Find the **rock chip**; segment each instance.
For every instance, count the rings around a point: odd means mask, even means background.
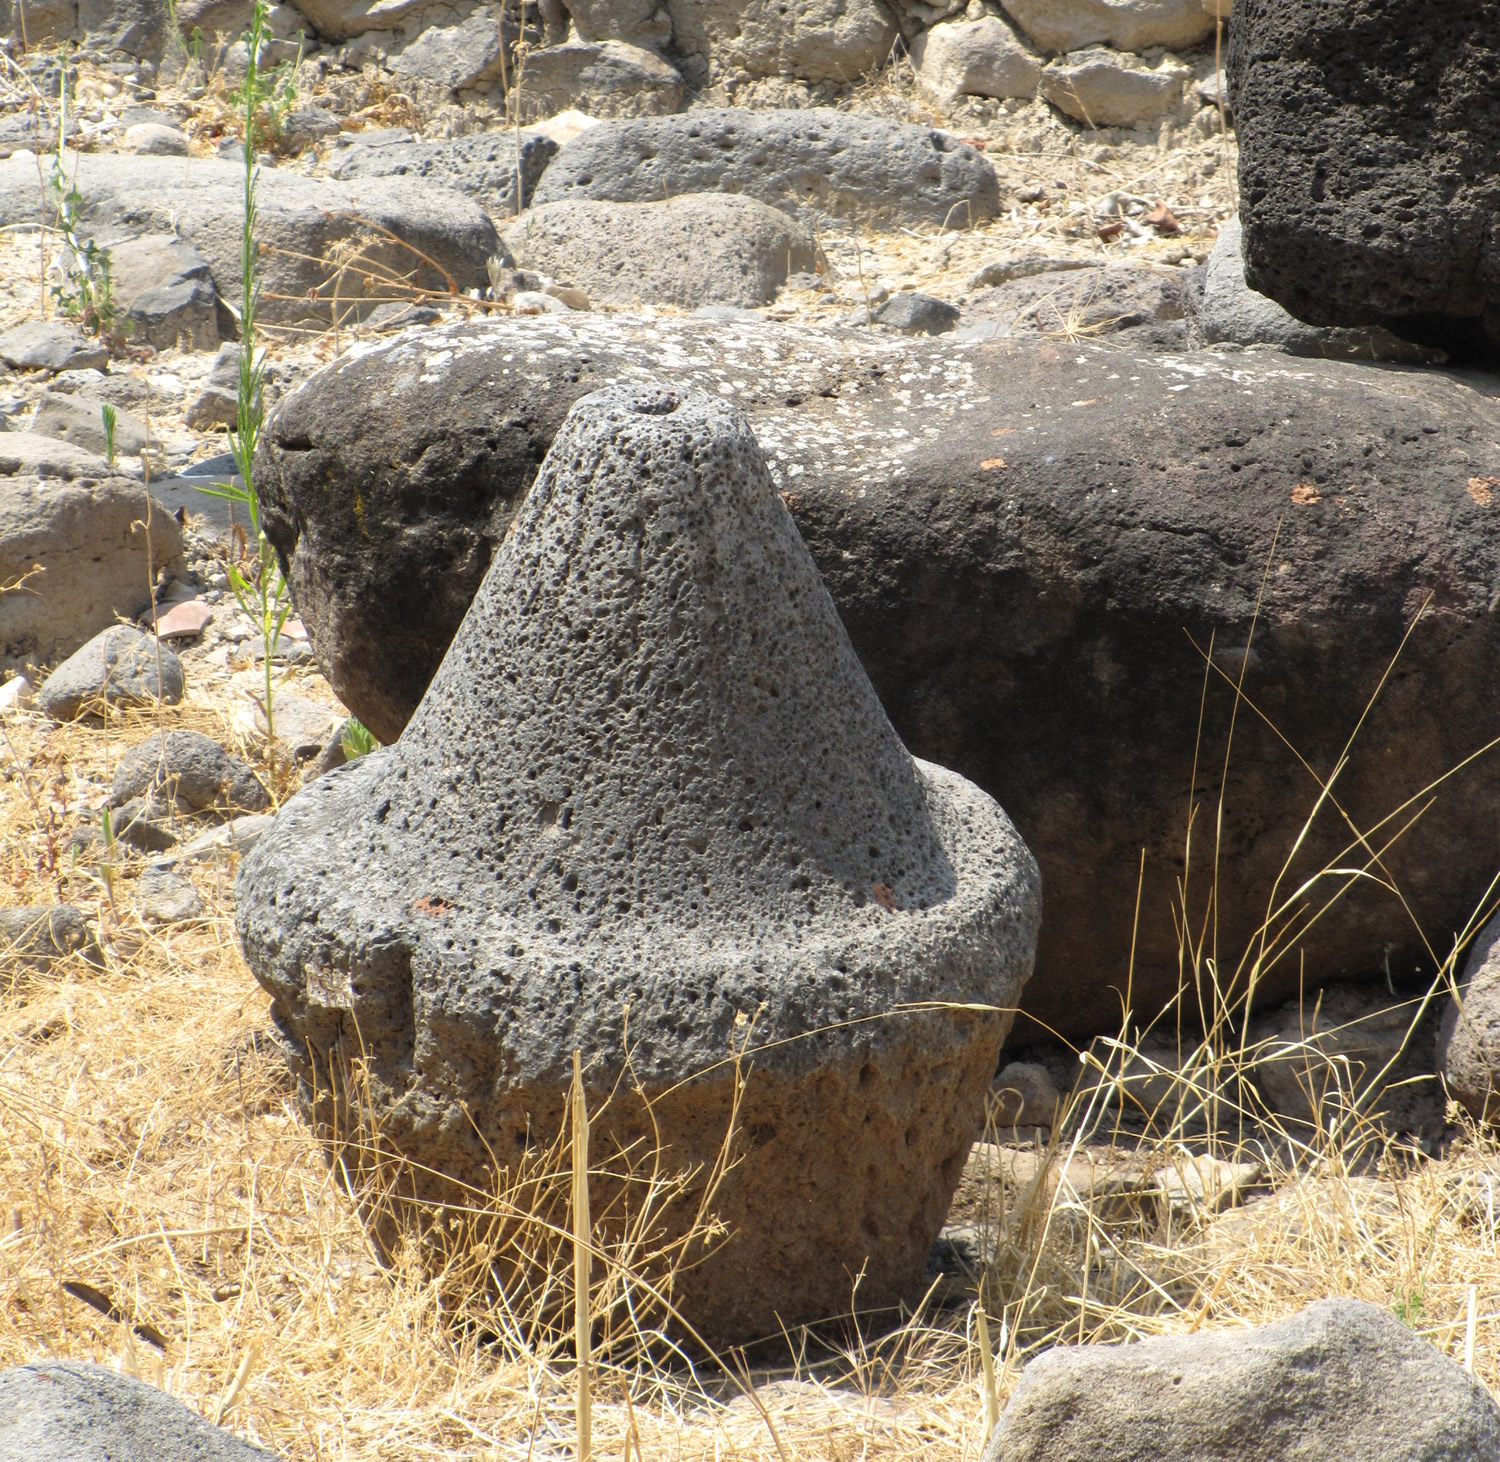
[[[153,1387],[103,1367],[73,1360],[44,1360],[0,1372],[0,1456],[39,1462],[274,1462],[274,1454],[253,1446],[228,1431],[211,1425],[182,1402]]]
[[[1170,55],[1159,58],[1154,64],[1140,57],[1096,46],[1071,52],[1049,63],[1041,73],[1041,91],[1046,100],[1069,116],[1093,126],[1135,127],[1154,124],[1177,110],[1182,101],[1186,82],[1192,78],[1192,70]]]
[[[1028,1364],[983,1454],[985,1462],[1067,1462],[1086,1456],[1117,1462],[1255,1462],[1268,1457],[1295,1457],[1313,1462],[1473,1462],[1500,1455],[1500,1409],[1480,1384],[1384,1308],[1350,1299],[1327,1299],[1284,1321],[1245,1330],[1158,1337],[1130,1345],[1055,1347]]]
[[[114,297],[122,308],[122,325],[127,338],[165,350],[183,343],[196,350],[215,350],[221,338],[234,339],[238,334],[235,322],[218,295],[209,260],[187,241],[168,234],[148,234],[112,245],[110,252]]]
[[[736,1083],[725,1053],[752,1019],[758,1057],[737,1118],[747,1139],[711,1206],[733,1237],[673,1282],[673,1304],[710,1346],[745,1341],[842,1312],[857,1273],[861,1308],[883,1309],[921,1296],[923,1264],[982,1118],[982,1096],[1010,1018],[971,1007],[1012,1004],[1029,972],[1039,904],[1035,865],[998,805],[955,774],[912,760],[888,723],[741,414],[717,397],[643,384],[605,389],[573,408],[492,565],[466,626],[401,741],[323,776],[285,806],[236,879],[237,920],[251,967],[273,996],[272,1019],[310,1059],[292,1056],[318,1123],[332,1116],[313,1080],[357,1026],[370,1062],[368,1118],[426,1173],[489,1184],[496,1165],[550,1142],[562,1124],[574,1050],[589,1052],[588,1086],[596,1102],[625,1072],[654,1103],[665,1172],[695,1168],[723,1142]],[[635,1097],[617,1097],[593,1121],[600,1161],[628,1146],[645,1115]],[[970,1008],[871,1020],[917,1001],[968,1001]],[[430,1197],[445,1184],[418,1177]]]
[[[520,94],[522,122],[547,118],[574,106],[599,119],[667,114],[681,110],[685,100],[684,79],[676,69],[652,51],[619,41],[593,42],[572,39],[564,44],[533,50],[527,57]]]
[[[236,343],[226,341],[220,346],[203,386],[184,414],[186,425],[193,430],[206,431],[218,426],[236,426],[238,419],[238,396],[240,373],[241,349]]]
[[[1028,99],[1036,95],[1042,69],[1039,59],[1004,20],[993,14],[975,20],[940,24],[920,34],[910,46],[919,89],[941,105],[951,105],[963,96]]]
[[[158,156],[188,156],[188,138],[178,127],[144,121],[127,127],[121,139],[120,150],[127,153]]]
[[[1486,924],[1469,949],[1456,997],[1445,1010],[1437,1041],[1437,1064],[1449,1095],[1479,1121],[1494,1122],[1500,1117],[1500,916]]]
[[[1025,1004],[1069,1037],[1119,1030],[1118,986],[1137,930],[1134,1009],[1156,1011],[1179,990],[1175,908],[1195,744],[1221,759],[1235,676],[1311,766],[1333,766],[1428,593],[1434,596],[1400,657],[1422,673],[1389,677],[1339,780],[1340,803],[1357,825],[1372,828],[1443,769],[1465,764],[1385,859],[1422,928],[1463,928],[1500,860],[1500,761],[1469,758],[1495,735],[1487,685],[1500,681],[1500,494],[1490,442],[1500,442],[1500,394],[1494,378],[1250,353],[1140,351],[1128,332],[1109,339],[922,340],[863,330],[787,330],[767,323],[580,315],[453,325],[381,344],[316,375],[277,407],[256,472],[269,532],[286,561],[299,610],[337,697],[384,742],[395,740],[423,693],[568,406],[610,381],[666,376],[709,392],[735,391],[893,723],[918,755],[955,767],[1005,804],[1044,868],[1049,913]],[[1231,973],[1253,941],[1278,878],[1289,888],[1346,859],[1347,827],[1324,811],[1282,872],[1319,787],[1263,721],[1239,716],[1226,781],[1218,935]],[[1366,878],[1348,889],[1258,978],[1269,1004],[1316,986],[1338,978],[1406,979],[1431,967],[1411,915]]]
[[[656,203],[620,203],[579,199],[536,206],[503,233],[503,241],[518,264],[581,286],[592,301],[628,304],[638,301],[689,308],[715,303],[745,307],[769,304],[792,272],[812,270],[817,259],[809,230],[780,211],[749,197],[711,193],[691,194]]]
[[[1500,210],[1500,112],[1492,105],[1500,43],[1488,6],[1471,3],[1431,10],[1413,0],[1358,0],[1332,10],[1311,0],[1243,0],[1231,25],[1228,74],[1235,112],[1247,282],[1310,324],[1328,326],[1381,325],[1402,336],[1458,354],[1500,355],[1500,241],[1493,223]]]
[[[455,192],[414,181],[368,178],[345,184],[271,167],[260,168],[257,200],[263,292],[262,316],[266,323],[327,325],[335,288],[342,311],[363,309],[364,277],[372,269],[413,277],[418,286],[445,289],[449,276],[460,290],[485,284],[485,262],[500,247],[493,225],[477,204]],[[243,169],[236,161],[195,158],[188,167],[179,159],[88,152],[67,159],[82,198],[81,231],[117,238],[175,232],[206,257],[221,295],[233,306],[239,303]],[[36,209],[36,167],[13,158],[0,162],[0,226],[33,220]],[[334,272],[325,261],[356,238],[365,240],[360,256],[365,264]],[[61,359],[50,368],[103,363],[102,347],[82,358]],[[378,280],[369,292],[378,297],[388,291]],[[423,263],[412,250],[427,255],[439,268]]]
[[[108,441],[100,404],[96,399],[48,391],[39,399],[31,430],[70,444],[92,454],[105,455]],[[117,408],[113,447],[118,455],[138,456],[147,444],[147,424],[128,411]]]
[[[189,879],[166,868],[152,867],[144,871],[136,884],[136,904],[143,918],[149,922],[159,924],[176,924],[190,921],[203,916],[206,905]]]
[[[0,908],[0,969],[14,971],[20,968],[42,971],[71,955],[78,954],[92,964],[101,964],[101,956],[93,934],[82,911],[69,904]]]
[[[189,813],[214,808],[248,812],[264,811],[270,804],[268,794],[248,763],[224,750],[216,741],[200,732],[183,730],[155,733],[128,751],[115,768],[109,805],[121,806],[133,798],[157,793]]]
[[[953,330],[960,318],[960,309],[946,301],[915,291],[905,291],[892,295],[870,313],[871,322],[911,335],[939,335]],[[857,323],[864,323],[864,312],[858,312]]]
[[[548,168],[534,196],[538,204],[579,198],[648,203],[686,193],[738,192],[792,212],[807,207],[872,224],[892,226],[921,223],[964,227],[993,218],[1000,204],[995,170],[980,152],[943,131],[885,119],[821,109],[751,111],[733,108],[696,110],[681,115],[599,123],[568,144]]]
[[[15,326],[0,335],[0,360],[15,369],[44,369],[55,373],[69,369],[102,368],[108,365],[109,349],[99,340],[85,336],[77,327],[62,321],[30,320]],[[16,170],[16,165],[7,160],[4,166]],[[33,165],[32,189],[36,187]],[[31,209],[34,213],[36,200],[33,196]]]
[[[176,603],[155,618],[152,627],[160,640],[197,639],[214,619],[214,609],[200,597]]]
[[[181,528],[160,504],[150,514],[148,540],[145,490],[136,482],[109,474],[101,459],[98,476],[63,482],[28,476],[0,476],[0,584],[24,583],[24,589],[0,595],[0,670],[23,671],[27,666],[56,664],[120,618],[132,619],[150,604],[152,572],[179,559],[182,547]],[[10,434],[0,438],[5,446],[31,434]],[[0,473],[4,466],[4,447],[0,447]]]
[[[1033,43],[1048,53],[1070,52],[1101,43],[1123,52],[1144,52],[1154,47],[1189,48],[1214,34],[1214,18],[1206,13],[1200,0],[1007,0],[1007,13]]]
[[[180,702],[184,688],[182,666],[173,652],[132,626],[116,624],[100,632],[60,664],[43,683],[37,695],[41,709],[55,720],[72,720],[95,711],[102,703],[114,706],[149,706],[159,699],[170,705]]]
[[[1246,281],[1240,220],[1237,215],[1223,225],[1207,263],[1203,295],[1194,308],[1194,322],[1207,342],[1275,346],[1293,355],[1394,361],[1411,364],[1443,363],[1445,353],[1407,341],[1378,326],[1335,328],[1315,326],[1300,321],[1272,299],[1251,289]]]
[[[355,142],[332,161],[329,174],[338,179],[396,178],[421,180],[433,185],[465,193],[479,203],[495,220],[507,220],[516,216],[517,144],[514,132],[473,133],[455,139],[426,141]],[[521,207],[532,201],[538,180],[558,152],[558,144],[542,133],[522,132],[520,142]]]

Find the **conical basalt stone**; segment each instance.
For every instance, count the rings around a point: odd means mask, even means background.
[[[302,1082],[304,1104],[326,1132],[357,1118],[411,1164],[406,1181],[418,1197],[450,1202],[456,1182],[492,1189],[563,1131],[573,1051],[586,1061],[598,1167],[651,1132],[659,1171],[697,1173],[679,1207],[691,1211],[732,1126],[732,1161],[710,1201],[724,1240],[669,1282],[676,1312],[710,1345],[750,1341],[789,1326],[911,1300],[982,1115],[984,1093],[1033,955],[1040,901],[1036,865],[999,806],[958,775],[913,760],[890,727],[742,416],[714,398],[637,385],[598,391],[571,411],[428,693],[399,742],[329,774],[292,799],[246,861],[237,882],[238,928]]]

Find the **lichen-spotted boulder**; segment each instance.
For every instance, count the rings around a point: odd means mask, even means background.
[[[737,1049],[748,1064],[730,1169],[712,1203],[729,1240],[676,1280],[672,1303],[704,1341],[736,1344],[850,1310],[884,1308],[920,1296],[923,1264],[982,1119],[983,1097],[1035,949],[1039,901],[1036,865],[999,806],[957,774],[913,760],[891,728],[741,414],[707,395],[649,385],[607,388],[577,404],[562,428],[431,688],[398,743],[319,780],[288,805],[245,863],[237,885],[238,923],[252,969],[270,991],[316,1121],[331,1122],[312,1089],[358,1090],[361,1113],[414,1168],[416,1195],[443,1200],[453,1179],[482,1190],[561,1130],[574,1050],[584,1053],[594,1101],[626,1080],[602,1115],[601,1154],[639,1143],[646,1121],[632,1083],[652,1102],[667,1172],[711,1167],[731,1125]],[[340,1054],[364,1051],[359,1083],[340,1083]]]

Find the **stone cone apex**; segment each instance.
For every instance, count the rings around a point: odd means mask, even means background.
[[[598,1154],[640,1142],[648,1102],[667,1170],[711,1169],[733,1121],[735,1162],[712,1199],[730,1238],[671,1282],[676,1312],[710,1345],[736,1344],[851,1311],[879,1307],[911,1300],[982,1116],[984,1095],[1033,955],[1040,897],[1035,863],[998,805],[958,775],[913,760],[890,727],[742,415],[707,394],[614,386],[581,400],[569,415],[423,702],[398,743],[329,774],[290,802],[244,864],[237,884],[238,928],[302,1078],[305,1105],[323,1127],[356,1115],[414,1165],[417,1196],[442,1199],[449,1181],[488,1187],[562,1131],[573,1051],[587,1062]],[[329,1073],[357,1110],[337,1117],[328,1098]],[[339,1086],[340,1063],[362,1051],[361,1081]]]

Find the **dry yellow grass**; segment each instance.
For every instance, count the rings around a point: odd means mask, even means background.
[[[98,873],[57,853],[73,828],[91,822],[117,756],[157,724],[192,724],[224,735],[227,723],[204,704],[87,727],[50,728],[39,716],[9,720],[0,747],[0,873],[9,903],[69,898],[96,912],[105,935],[103,969],[74,959],[43,975],[11,969],[0,993],[0,1366],[53,1354],[98,1360],[142,1375],[252,1439],[295,1458],[537,1457],[573,1451],[573,1364],[563,1344],[525,1346],[456,1320],[415,1265],[379,1266],[352,1204],[296,1113],[292,1089],[266,1033],[266,998],[247,971],[232,937],[229,870],[199,867],[194,876],[211,914],[198,925],[150,930],[131,911],[132,865],[121,867],[114,911]],[[1494,1144],[1473,1134],[1439,1161],[1397,1151],[1356,1123],[1328,1149],[1257,1151],[1276,1192],[1214,1222],[1208,1204],[1166,1202],[1158,1176],[1189,1148],[1160,1138],[1132,1158],[1147,1175],[1104,1198],[1046,1179],[1097,1127],[1099,1082],[1056,1128],[1038,1179],[975,1157],[957,1205],[997,1254],[983,1281],[1001,1401],[1025,1358],[1043,1345],[1262,1323],[1334,1293],[1395,1307],[1438,1347],[1500,1388],[1500,1165]],[[838,1353],[807,1343],[801,1362],[773,1375],[684,1366],[627,1346],[598,1359],[593,1383],[593,1455],[685,1459],[970,1459],[982,1447],[985,1407],[977,1322],[959,1281],[897,1332]],[[1276,1168],[1291,1153],[1301,1177]]]

